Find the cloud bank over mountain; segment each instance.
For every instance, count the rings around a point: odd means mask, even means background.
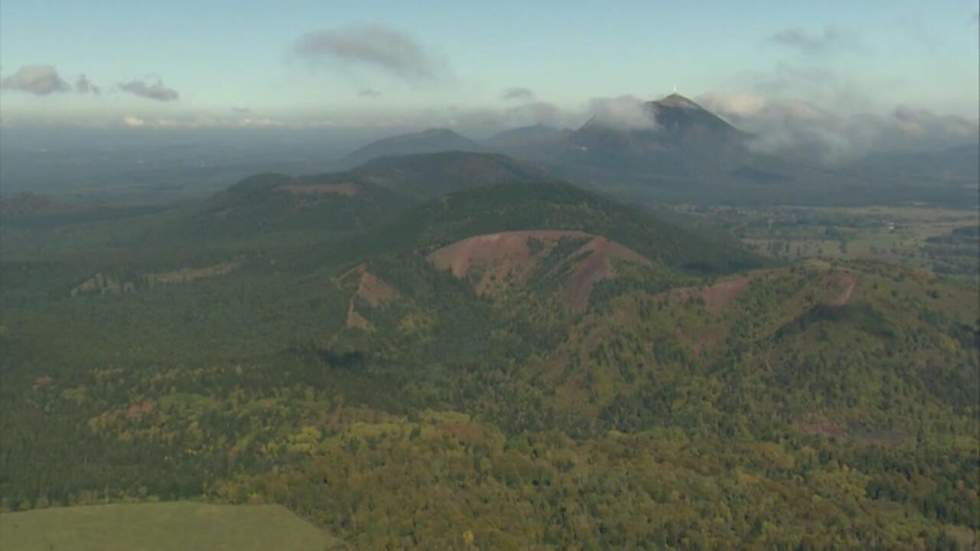
[[[977,122],[962,117],[938,114],[926,109],[899,106],[885,113],[841,114],[799,99],[773,99],[751,94],[737,94],[731,95],[709,94],[699,98],[702,104],[753,135],[750,145],[758,151],[802,156],[833,164],[850,161],[875,151],[902,149],[935,149],[980,141]]]

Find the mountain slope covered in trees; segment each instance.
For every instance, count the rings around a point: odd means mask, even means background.
[[[809,260],[784,265],[758,258],[724,235],[707,235],[488,156],[457,154],[380,161],[348,173],[300,178],[268,174],[247,180],[201,204],[142,216],[70,225],[51,233],[43,256],[25,245],[0,260],[4,284],[0,333],[0,497],[5,510],[128,500],[199,498],[223,503],[281,503],[358,548],[604,549],[773,548],[970,548],[978,530],[977,471],[980,320],[977,289],[915,271],[879,263]],[[167,243],[181,231],[197,231],[198,240]],[[246,232],[250,223],[267,225],[261,241]]]

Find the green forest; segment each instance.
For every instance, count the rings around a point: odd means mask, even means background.
[[[254,176],[204,201],[157,209],[126,209],[88,217],[72,212],[19,213],[2,218],[0,354],[0,513],[79,505],[198,499],[217,504],[280,504],[356,549],[975,549],[980,528],[980,305],[977,287],[969,281],[894,263],[838,257],[762,255],[742,246],[730,230],[683,224],[543,176],[501,156],[457,153],[390,159],[346,173],[296,178],[283,175]],[[929,241],[936,248],[962,243],[971,229]]]

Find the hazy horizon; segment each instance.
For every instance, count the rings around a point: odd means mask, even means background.
[[[978,14],[975,2],[951,0],[926,4],[911,2],[868,3],[844,8],[840,1],[805,7],[770,1],[747,6],[716,2],[706,18],[702,7],[664,9],[648,3],[629,2],[612,11],[599,5],[497,3],[490,7],[458,6],[433,0],[423,9],[386,2],[366,2],[344,7],[297,1],[274,7],[213,2],[201,7],[178,1],[149,8],[140,2],[119,6],[26,2],[5,6],[0,28],[0,76],[2,83],[2,126],[179,127],[369,127],[398,129],[426,127],[511,127],[537,123],[574,127],[603,103],[625,97],[649,100],[677,91],[737,115],[753,115],[766,108],[794,106],[845,117],[864,113],[890,118],[898,109],[976,121],[978,110]]]

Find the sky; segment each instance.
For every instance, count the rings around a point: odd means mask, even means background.
[[[764,101],[794,101],[839,114],[894,113],[900,109],[976,120],[978,113],[978,3],[974,0],[754,1],[519,1],[471,2],[428,0],[406,1],[196,0],[145,1],[3,0],[0,4],[0,125],[187,126],[452,126],[493,122],[573,124],[602,98],[654,99],[673,91],[735,110]]]

